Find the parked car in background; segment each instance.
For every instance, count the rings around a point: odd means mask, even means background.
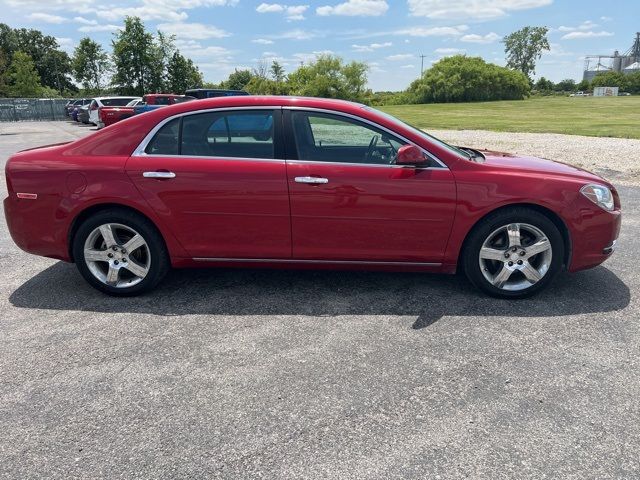
[[[195,100],[195,97],[173,94],[148,94],[142,97],[142,102],[134,107],[134,115],[147,112],[162,107],[179,103]]]
[[[568,95],[571,97],[587,97],[591,95],[587,92],[579,91]]]
[[[129,96],[111,96],[109,97],[96,97],[92,99],[89,108],[89,122],[99,126],[99,113],[98,115],[99,108],[107,106],[124,106],[133,100],[139,100],[141,97]]]
[[[88,124],[91,123],[90,120],[90,113],[89,111],[90,103],[87,104],[82,106],[78,109],[77,117],[77,121],[84,124]]]
[[[323,269],[359,269],[465,273],[472,283],[489,295],[511,299],[527,297],[547,287],[563,268],[572,272],[598,266],[613,253],[621,224],[621,204],[613,184],[583,169],[545,159],[452,146],[371,107],[344,101],[316,98],[259,96],[232,96],[170,106],[138,116],[71,143],[15,153],[6,163],[8,197],[4,200],[5,216],[13,241],[26,252],[74,262],[87,283],[109,295],[135,295],[154,288],[171,267],[228,266]]]
[[[185,96],[189,96],[193,97],[197,99],[212,98],[227,96],[234,96],[249,95],[249,93],[243,90],[214,89],[208,89],[200,88],[198,89],[189,89],[185,91]]]
[[[78,121],[77,118],[78,109],[83,106],[88,104],[90,101],[90,99],[79,99],[72,103],[68,108],[69,112],[69,116],[75,121]]]
[[[70,111],[69,107],[77,100],[73,99],[69,99],[66,103],[63,108],[63,112],[65,116],[69,116]]]
[[[98,121],[97,125],[99,129],[112,124],[116,123],[121,120],[128,118],[134,115],[134,107],[140,103],[142,103],[142,99],[138,98],[131,101],[124,106],[108,107],[100,107],[98,110]]]

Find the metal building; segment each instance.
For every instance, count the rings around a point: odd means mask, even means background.
[[[583,77],[584,80],[591,81],[597,74],[610,71],[628,74],[640,72],[640,31],[636,35],[635,40],[631,48],[621,55],[616,50],[613,55],[591,55],[585,56],[585,63]]]

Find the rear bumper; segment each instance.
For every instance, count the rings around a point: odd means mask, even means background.
[[[11,237],[17,246],[28,253],[62,260],[70,261],[69,253],[67,249],[67,243],[62,231],[59,226],[43,220],[49,216],[46,211],[49,207],[38,201],[18,199],[13,193],[3,201],[5,217]]]

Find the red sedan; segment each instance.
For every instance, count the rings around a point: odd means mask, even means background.
[[[8,197],[4,202],[7,221],[15,243],[27,252],[73,262],[90,285],[110,295],[134,295],[155,287],[171,267],[224,266],[396,270],[452,273],[462,269],[474,285],[491,295],[511,298],[528,296],[542,289],[564,268],[575,271],[597,266],[612,254],[621,224],[620,200],[614,187],[602,178],[578,168],[548,160],[451,146],[390,116],[363,105],[327,99],[238,96],[183,103],[133,117],[77,141],[17,153],[6,163]]]

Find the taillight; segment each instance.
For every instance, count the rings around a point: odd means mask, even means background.
[[[98,116],[100,120],[104,120],[103,116],[103,112],[102,107],[99,107],[98,110]]]

